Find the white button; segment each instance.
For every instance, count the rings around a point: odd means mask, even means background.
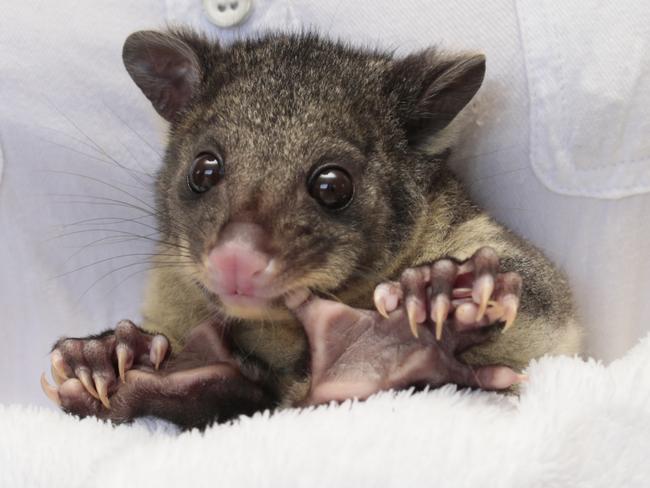
[[[244,21],[251,11],[252,4],[252,0],[203,0],[203,4],[207,15],[210,21],[214,24],[220,27],[230,27],[235,26]]]

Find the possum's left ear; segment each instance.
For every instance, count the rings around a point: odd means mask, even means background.
[[[482,83],[485,72],[485,55],[479,54],[451,57],[438,54],[435,50],[430,49],[396,61],[389,74],[386,87],[397,99],[398,116],[403,126],[410,144],[416,145],[445,128],[475,95]]]
[[[133,80],[152,103],[157,112],[168,121],[174,121],[180,112],[185,109],[198,90],[201,80],[201,72],[199,60],[195,51],[182,37],[171,33],[165,33],[153,31],[141,31],[131,34],[125,41],[122,54],[124,65]]]

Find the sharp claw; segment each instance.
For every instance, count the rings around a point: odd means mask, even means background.
[[[503,334],[512,327],[516,318],[519,304],[519,300],[516,296],[512,295],[507,295],[502,299],[502,303],[505,313],[504,312],[505,324],[502,330]]]
[[[164,359],[167,352],[168,346],[168,342],[167,338],[162,335],[156,335],[152,340],[150,354],[150,359],[154,366],[155,370],[158,370],[160,365]]]
[[[105,379],[99,376],[95,375],[94,380],[95,378],[95,384],[97,388],[98,395],[100,400],[105,407],[105,408],[110,409],[110,402],[108,396],[108,384]]]
[[[123,383],[126,383],[126,374],[127,364],[129,357],[129,352],[123,344],[118,344],[116,348],[116,352],[118,364],[119,377]]]
[[[61,406],[61,401],[58,393],[58,389],[49,384],[44,373],[43,372],[40,378],[40,383],[43,391],[50,400],[59,406]]]
[[[443,295],[438,295],[435,299],[432,309],[432,317],[435,322],[435,334],[437,341],[441,340],[443,329],[444,323],[447,317],[449,312],[450,304],[449,300]]]
[[[416,321],[417,303],[411,301],[407,306],[407,312],[410,329],[412,333],[415,338],[419,338],[418,325]]]
[[[442,337],[443,328],[444,324],[444,319],[443,319],[439,317],[443,314],[439,314],[436,318],[435,336],[437,341],[440,341]]]
[[[51,373],[52,377],[58,386],[60,386],[67,378],[61,376],[59,372],[53,364],[51,366]]]
[[[379,297],[375,293],[375,298],[374,300],[375,306],[380,315],[387,319],[389,318],[388,314],[386,310],[383,298]]]
[[[529,381],[529,376],[526,374],[518,374],[516,375],[517,379],[516,384],[527,382]]]
[[[401,288],[395,289],[390,283],[382,283],[376,287],[373,295],[373,299],[376,309],[384,318],[389,319],[389,313],[393,312],[398,307],[401,297]]]
[[[76,374],[77,377],[88,392],[96,399],[100,399],[97,390],[96,390],[89,372],[87,369],[79,369]]]
[[[487,308],[489,300],[494,290],[495,283],[492,275],[484,275],[477,279],[474,285],[472,295],[473,300],[479,305],[476,321],[480,321],[483,317]]]
[[[59,350],[54,350],[51,355],[51,364],[53,371],[56,371],[57,376],[65,380],[69,379],[67,372],[66,374],[65,363],[62,355]]]

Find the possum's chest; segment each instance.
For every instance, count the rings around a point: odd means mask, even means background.
[[[278,390],[279,396],[284,397],[286,391],[292,389],[295,383],[303,383],[308,378],[309,348],[304,330],[298,322],[287,322],[270,323],[256,322],[243,322],[232,327],[230,331],[233,346],[239,357],[244,369],[250,368],[252,374],[260,376],[263,382],[268,383],[271,388]]]

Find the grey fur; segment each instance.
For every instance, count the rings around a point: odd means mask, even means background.
[[[269,250],[293,266],[284,273],[282,286],[289,288],[300,285],[333,295],[354,306],[370,308],[373,288],[380,282],[398,277],[404,269],[444,257],[465,260],[477,249],[488,244],[497,250],[507,271],[518,271],[524,278],[523,304],[515,328],[464,354],[470,364],[503,363],[520,369],[531,359],[547,353],[577,353],[580,337],[566,280],[538,250],[491,219],[468,199],[457,179],[446,169],[443,157],[427,154],[425,142],[448,150],[444,129],[477,91],[485,73],[482,55],[446,55],[431,49],[398,60],[385,53],[360,50],[310,34],[294,35],[273,34],[223,47],[188,30],[165,33],[136,33],[125,46],[126,67],[162,115],[172,122],[164,166],[157,181],[157,201],[164,244],[156,261],[166,261],[170,250],[196,267],[161,267],[151,273],[145,307],[145,328],[167,334],[176,348],[182,344],[187,331],[211,314],[224,315],[220,302],[201,287],[201,262],[229,220],[251,220],[264,227],[270,237]],[[266,320],[227,316],[243,365],[267,381],[280,404],[298,402],[308,383],[306,338],[300,326],[279,303]],[[306,180],[313,167],[329,161],[345,166],[356,182],[353,204],[341,212],[326,211],[307,195]],[[200,74],[200,82],[175,79],[192,92],[173,110],[158,96],[150,59],[141,49],[152,42],[172,47],[189,76]],[[225,156],[225,180],[206,194],[196,196],[187,189],[186,174],[196,153],[216,149]],[[159,81],[169,88],[169,75]]]

